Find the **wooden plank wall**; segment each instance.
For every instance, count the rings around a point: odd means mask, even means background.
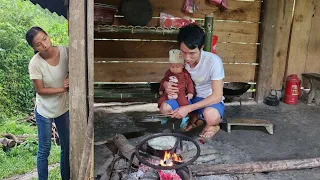
[[[291,74],[297,74],[301,78],[301,73],[308,73],[312,72],[316,73],[320,73],[320,34],[319,36],[320,28],[320,6],[320,0],[311,0],[307,1],[303,0],[296,0],[296,3],[294,15],[290,46],[287,64],[285,77]]]
[[[167,68],[168,51],[173,48],[178,48],[175,35],[128,34],[114,33],[99,33],[95,32],[94,54],[95,58],[95,72],[94,76],[96,82],[159,82]],[[228,82],[234,81],[241,82],[256,82],[257,56],[259,25],[261,1],[254,0],[250,1],[236,0],[229,0],[229,9],[222,12],[214,5],[208,3],[207,0],[194,0],[199,4],[200,10],[189,17],[204,19],[205,15],[213,12],[215,17],[214,28],[214,34],[218,36],[217,53],[223,60],[225,69],[226,76],[225,81]],[[160,12],[168,13],[178,17],[183,17],[189,15],[182,12],[184,0],[149,0],[153,8],[153,18],[147,26],[158,26]],[[118,0],[96,0],[95,2],[114,5],[120,7],[122,1]],[[115,18],[115,24],[127,25],[123,17]],[[148,41],[151,40],[170,40],[173,42],[156,41],[158,42]],[[137,39],[142,39],[146,41],[137,41]],[[121,10],[117,13],[121,16]]]
[[[279,0],[277,6],[278,4],[277,13],[277,19],[275,40],[272,69],[272,78],[271,89],[281,90],[282,88],[283,81],[285,74],[286,64],[288,52],[289,44],[289,39],[291,31],[292,23],[292,13],[294,4],[294,0]]]

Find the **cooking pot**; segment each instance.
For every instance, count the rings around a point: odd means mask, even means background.
[[[223,89],[223,95],[228,96],[239,96],[248,91],[248,90],[251,86],[250,84],[243,82],[228,82],[230,83],[225,83]]]
[[[147,0],[124,0],[122,4],[122,9],[124,17],[129,24],[135,26],[144,26],[148,24],[152,17],[152,7],[149,1]]]

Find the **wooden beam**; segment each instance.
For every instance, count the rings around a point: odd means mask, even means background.
[[[188,16],[194,18],[204,18],[206,14],[214,13],[215,19],[224,20],[248,21],[255,22],[259,22],[260,5],[261,5],[260,1],[238,1],[234,0],[228,1],[228,9],[224,11],[220,11],[216,5],[212,4],[207,1],[203,0],[194,0],[195,4],[199,5],[199,9],[196,13],[192,14],[184,13],[182,9],[184,1],[180,0],[149,0],[153,9],[153,17],[159,17],[161,12],[167,13],[179,17],[183,17]],[[95,3],[103,3],[117,6],[121,12],[121,6],[122,0],[96,0]]]
[[[257,83],[257,91],[256,95],[255,100],[259,103],[263,102],[263,99],[267,96],[269,91],[271,88],[272,68],[274,49],[275,39],[276,27],[275,29],[277,14],[277,5],[278,7],[277,1],[271,0],[264,0],[262,4],[261,20],[260,35],[260,45],[258,54],[259,60],[259,67]]]
[[[283,84],[285,72],[286,63],[287,59],[289,44],[289,40],[292,24],[292,14],[294,2],[294,0],[278,0],[277,17],[276,30],[275,41],[273,58],[272,77],[271,89],[281,90]]]
[[[94,1],[88,1],[87,22],[87,31],[88,45],[87,50],[88,62],[88,72],[87,70],[88,76],[88,92],[89,114],[88,116],[92,118],[88,120],[88,128],[90,123],[92,128],[91,144],[91,154],[89,163],[91,164],[91,168],[90,177],[89,179],[94,179],[94,141],[93,134],[94,130],[93,126],[94,120]]]
[[[87,128],[88,114],[88,79],[87,74],[88,68],[87,64],[88,58],[87,50],[88,51],[87,22],[87,17],[86,13],[87,5],[87,1],[83,0],[70,0],[69,9],[69,74],[70,72],[69,81],[70,86],[69,91],[69,96],[70,104],[69,102],[70,120],[70,161],[71,179],[75,179],[80,180],[85,179],[85,177],[80,177],[79,174],[80,168]],[[93,33],[92,31],[88,30],[88,32]]]
[[[95,82],[160,82],[164,74],[168,68],[168,64],[160,63],[143,63],[145,62],[138,63],[134,63],[121,62],[117,63],[95,63]],[[255,70],[256,66],[252,65],[242,64],[224,64],[225,71],[226,77],[223,81],[230,82],[254,82]]]
[[[313,158],[311,159],[302,159],[284,160],[272,161],[260,162],[256,162],[240,164],[223,164],[211,165],[205,164],[201,165],[191,165],[190,168],[193,174],[199,176],[218,174],[252,173],[264,172],[281,171],[286,170],[303,169],[320,167],[320,158]]]

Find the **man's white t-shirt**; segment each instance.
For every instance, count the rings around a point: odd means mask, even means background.
[[[69,66],[67,48],[59,45],[60,55],[59,64],[55,66],[50,65],[38,54],[40,53],[35,54],[29,63],[29,69],[30,79],[41,79],[45,88],[60,88],[64,86],[64,81],[68,72]],[[36,100],[37,112],[41,115],[47,118],[54,118],[58,117],[68,111],[68,92],[64,92],[56,94],[48,95],[42,95],[36,94]]]
[[[225,77],[223,65],[222,61],[220,57],[212,53],[204,51],[201,51],[201,55],[199,63],[193,68],[192,68],[187,64],[185,65],[185,69],[190,73],[191,77],[195,84],[196,94],[197,92],[197,97],[205,98],[212,94],[212,90],[211,83],[212,80],[220,80],[224,78]]]

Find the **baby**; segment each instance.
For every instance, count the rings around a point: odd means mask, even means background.
[[[158,107],[160,107],[162,103],[169,99],[177,99],[178,103],[180,107],[189,104],[188,101],[193,98],[195,92],[193,82],[190,75],[187,70],[184,69],[184,60],[180,53],[180,50],[176,49],[173,49],[169,51],[169,70],[166,72],[164,77],[160,83],[159,93],[161,96],[159,100],[158,101]],[[163,84],[166,80],[168,82],[172,82],[176,83],[178,88],[179,88],[179,92],[178,93],[173,95],[169,95],[164,91],[164,87]]]

